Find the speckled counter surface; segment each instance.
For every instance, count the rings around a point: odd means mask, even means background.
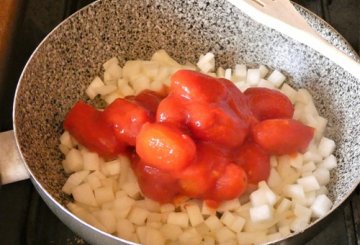
[[[25,238],[27,242],[35,244],[40,244],[37,242],[42,241],[46,244],[50,243],[51,240],[55,243],[61,244],[60,240],[61,236],[60,234],[54,234],[57,228],[66,231],[64,233],[65,241],[69,242],[73,239],[72,233],[67,230],[61,223],[59,224],[55,221],[58,220],[50,215],[52,214],[47,211],[43,211],[47,209],[38,198],[35,192],[30,200],[33,200],[30,211],[35,213],[28,213],[34,215],[29,215],[28,218],[29,225],[25,225],[20,226],[27,229]],[[328,235],[322,237],[321,239],[314,238],[312,245],[320,243],[327,241],[332,241],[332,244],[344,244],[345,238],[349,245],[353,242],[357,240],[352,235],[340,236],[338,234],[349,234],[347,231],[347,226],[339,225],[342,221],[346,220],[344,214],[346,215],[349,211],[348,204],[346,204],[344,209],[336,213],[333,223],[323,231]],[[9,189],[15,190],[11,187],[18,184],[14,184],[14,185],[5,187],[1,190],[0,194],[2,197],[11,198],[10,194],[6,195],[7,193],[11,193]],[[31,191],[32,190],[25,186],[28,184],[24,183],[19,183],[19,187],[21,185],[22,190],[27,191],[25,190]],[[331,225],[337,227],[338,235],[331,230],[327,228],[332,226]],[[54,226],[48,229],[45,224],[45,223],[49,222]],[[38,227],[34,227],[31,222],[36,222],[41,225]],[[44,233],[41,229],[45,229],[46,227],[49,233]],[[38,218],[44,218],[40,224]],[[24,232],[24,229],[18,229],[19,231]],[[0,232],[4,230],[1,229],[2,225],[0,225]],[[5,192],[8,188],[10,192]],[[24,207],[26,209],[25,203],[23,203]],[[48,217],[52,217],[49,219],[45,219]],[[8,241],[12,241],[10,237]],[[355,203],[356,206],[356,201],[354,197]],[[15,243],[8,243],[11,244],[17,244]],[[65,240],[69,238],[71,240]],[[334,235],[336,234],[336,238]]]

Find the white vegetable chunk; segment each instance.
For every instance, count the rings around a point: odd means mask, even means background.
[[[224,78],[230,80],[232,79],[232,71],[229,67],[229,69],[226,69],[224,74]]]
[[[177,240],[180,235],[181,235],[182,231],[181,227],[177,225],[169,224],[164,224],[160,229],[161,233],[165,236],[165,238],[170,240],[173,241]]]
[[[240,64],[236,64],[235,67],[234,74],[236,77],[238,82],[239,81],[246,81],[247,74],[247,70],[246,65]]]
[[[196,230],[195,228],[191,228],[186,230],[181,234],[180,234],[179,238],[180,244],[185,245],[193,245],[200,244],[202,239],[200,235]]]
[[[156,229],[151,228],[147,228],[147,230],[144,243],[142,244],[147,245],[164,245],[165,243],[165,239],[162,233]]]
[[[337,165],[337,160],[335,156],[334,155],[330,155],[324,159],[321,163],[320,166],[325,168],[329,170],[330,170],[336,167]]]
[[[235,210],[237,209],[241,206],[240,201],[238,198],[237,198],[230,200],[221,202],[221,203],[217,209],[217,212],[223,213],[222,212]]]
[[[115,81],[122,77],[122,69],[119,65],[114,63],[115,64],[111,64],[106,70],[105,68],[104,77],[104,82],[107,83],[110,81]]]
[[[276,87],[280,87],[283,82],[284,82],[286,78],[280,71],[276,70],[274,70],[267,79],[268,81],[272,82],[275,86]]]
[[[205,220],[205,224],[208,226],[211,231],[215,231],[219,229],[224,226],[223,225],[222,222],[214,215],[213,215],[209,217]]]
[[[320,187],[320,185],[315,177],[316,176],[311,175],[298,179],[297,182],[298,184],[302,185],[305,192],[309,192],[311,191],[318,190]]]
[[[254,86],[258,84],[260,80],[261,76],[260,71],[259,69],[249,69],[248,68],[246,81],[250,86]]]
[[[170,212],[168,216],[167,223],[170,224],[177,225],[183,228],[185,228],[189,226],[189,218],[187,214],[182,212]]]
[[[62,135],[60,137],[60,143],[70,149],[71,148],[73,147],[72,139],[70,138],[72,138],[69,132],[68,131],[64,131]]]
[[[99,170],[99,166],[100,162],[99,156],[97,153],[93,152],[85,151],[81,151],[83,160],[84,168],[84,170]]]
[[[258,69],[259,69],[260,73],[260,77],[263,78],[268,74],[269,70],[266,66],[262,65],[260,65]]]
[[[98,217],[99,217],[99,221],[100,221],[102,225],[104,225],[109,233],[114,233],[116,230],[116,220],[112,212],[113,211],[107,210],[100,210]]]
[[[179,66],[181,65],[172,58],[169,55],[165,50],[162,49],[157,51],[152,55],[151,60],[153,61],[157,61],[159,63],[163,65],[175,66]]]
[[[331,155],[333,152],[336,146],[334,141],[328,138],[324,137],[320,140],[320,142],[318,148],[318,149],[320,153],[323,157],[327,157]]]
[[[296,100],[297,92],[296,90],[286,83],[285,82],[282,86],[280,91],[288,97],[292,104],[294,104]]]
[[[93,191],[88,183],[84,183],[80,185],[73,188],[72,193],[74,200],[80,203],[95,207],[98,206],[97,202],[94,195]]]
[[[119,159],[114,160],[109,162],[106,162],[104,167],[106,172],[109,176],[117,175],[121,173],[121,163]]]
[[[197,63],[198,68],[204,73],[206,73],[211,72],[215,70],[215,58],[214,54],[209,52],[210,53],[205,54],[205,55],[200,57],[199,61]]]
[[[250,208],[250,216],[252,221],[255,222],[267,221],[272,219],[273,217],[273,211],[270,205],[269,205],[263,204],[265,205],[262,205]]]
[[[141,208],[135,207],[133,207],[128,217],[129,221],[137,225],[144,225],[145,223],[145,221],[149,213],[150,212],[146,210]]]
[[[325,216],[330,210],[332,206],[332,202],[326,195],[322,194],[318,196],[317,196],[311,207],[311,209],[313,212],[313,216],[319,218]]]
[[[69,176],[69,177],[66,181],[62,189],[63,192],[70,195],[73,189],[74,188],[82,183],[89,174],[90,172],[86,170],[81,171],[77,172],[76,172]]]
[[[134,226],[129,220],[125,219],[118,219],[117,221],[117,225],[116,229],[117,235],[118,236],[121,238],[129,240],[132,240],[133,234],[134,236],[135,228]]]
[[[325,185],[329,183],[330,181],[330,173],[328,169],[321,167],[317,169],[316,169],[313,174],[319,183],[321,185]]]
[[[198,225],[203,222],[204,222],[204,219],[201,213],[199,206],[196,204],[188,204],[190,205],[186,205],[185,209],[186,209],[191,225],[194,227]]]
[[[294,199],[300,200],[304,200],[305,198],[305,194],[303,186],[298,184],[292,184],[290,185],[285,185],[283,188],[283,193],[286,197],[290,197]]]
[[[226,227],[221,227],[223,228],[218,229],[215,233],[216,240],[221,243],[236,239],[236,237],[235,233],[230,230]]]
[[[106,86],[105,85],[101,79],[101,78],[97,76],[94,79],[90,84],[85,91],[85,92],[90,99],[94,99],[98,94],[98,89],[104,86]]]
[[[72,148],[65,157],[65,160],[62,161],[63,167],[66,173],[70,173],[82,170],[83,168],[83,159],[80,151],[74,148]]]
[[[118,59],[116,58],[118,57],[113,57],[111,58],[104,63],[103,66],[104,70],[106,70],[113,65],[118,65],[119,63]]]
[[[101,205],[101,204],[115,200],[115,196],[113,190],[114,189],[110,186],[106,186],[104,187],[100,187],[95,189],[94,192],[95,198],[97,202],[97,203]]]

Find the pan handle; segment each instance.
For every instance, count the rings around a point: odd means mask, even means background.
[[[0,133],[0,184],[6,184],[22,180],[29,178],[29,174],[23,162],[16,146],[15,136],[14,135],[14,130],[3,132]]]

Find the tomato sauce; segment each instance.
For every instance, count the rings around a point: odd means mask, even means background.
[[[144,195],[162,203],[175,201],[184,197],[202,199],[215,206],[222,201],[239,197],[245,192],[248,186],[268,178],[270,171],[270,155],[291,154],[304,151],[313,137],[314,129],[292,119],[294,108],[289,99],[278,91],[264,88],[250,88],[243,93],[231,82],[225,79],[214,78],[195,71],[181,70],[172,75],[170,88],[166,94],[146,90],[136,96],[130,96],[123,99],[117,99],[101,112],[83,102],[78,102],[65,118],[64,128],[88,149],[96,152],[107,159],[116,157],[120,154],[126,153],[132,155],[132,167]]]

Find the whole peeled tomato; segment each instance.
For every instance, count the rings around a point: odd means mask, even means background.
[[[136,139],[136,151],[140,158],[149,165],[165,171],[172,171],[181,170],[192,162],[196,154],[196,146],[193,140],[187,135],[177,128],[172,125],[163,123],[147,123],[142,128]]]
[[[298,152],[304,153],[313,137],[314,133],[314,128],[307,126],[296,120],[290,119],[269,119],[261,122],[252,128],[252,137],[254,141],[267,151],[272,154],[279,155],[292,154]]]
[[[261,181],[268,179],[270,172],[270,155],[261,147],[255,143],[250,141],[248,141],[242,145],[239,150],[236,151],[235,156],[236,163],[238,163],[245,171],[248,177],[248,182],[252,184],[256,184]]]
[[[256,117],[260,121],[268,119],[285,118],[291,119],[293,116],[294,108],[290,100],[285,95],[280,92],[273,89],[263,88],[257,87],[247,88],[244,93],[248,99],[248,103],[253,113]]]

